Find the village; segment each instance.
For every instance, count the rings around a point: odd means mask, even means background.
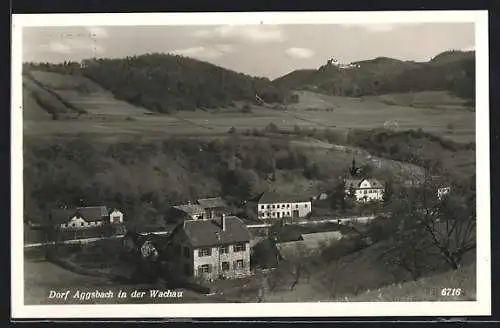
[[[216,281],[240,279],[254,275],[263,270],[273,269],[273,265],[262,265],[262,258],[256,259],[259,248],[269,244],[274,251],[265,256],[276,257],[276,262],[295,257],[299,252],[303,256],[317,253],[326,247],[354,234],[362,234],[363,229],[371,223],[389,216],[380,204],[384,202],[387,185],[382,181],[363,175],[354,160],[343,182],[343,197],[352,202],[358,211],[354,215],[332,216],[315,214],[315,208],[330,199],[332,195],[324,193],[312,197],[283,195],[273,191],[264,192],[254,199],[242,201],[240,208],[235,208],[222,197],[204,198],[172,206],[164,218],[166,224],[159,227],[127,227],[127,216],[120,209],[103,206],[87,206],[55,208],[51,209],[47,223],[29,222],[25,223],[25,248],[45,247],[49,249],[71,249],[76,246],[87,247],[96,242],[107,240],[119,241],[120,249],[119,266],[127,268],[125,278],[154,283],[161,281],[169,286],[197,286]],[[441,185],[436,191],[436,196],[439,200],[451,190],[449,186]],[[33,243],[32,232],[41,232],[42,237]],[[68,264],[56,256],[52,255],[56,262],[64,266]],[[83,272],[78,264],[72,263],[69,267]],[[206,294],[210,289],[202,289]]]

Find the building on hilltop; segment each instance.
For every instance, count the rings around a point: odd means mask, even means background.
[[[311,211],[311,200],[306,197],[300,196],[290,197],[292,196],[284,196],[274,192],[264,192],[258,201],[257,208],[258,217],[261,219],[296,218],[306,217]]]
[[[345,191],[346,197],[353,196],[357,202],[377,201],[382,201],[383,199],[384,187],[381,182],[376,179],[368,178],[363,178],[359,179],[345,179]]]
[[[169,237],[170,245],[169,257],[172,269],[176,270],[176,274],[186,277],[195,277],[207,280],[222,278],[235,278],[250,275],[250,246],[251,234],[239,217],[223,215],[219,218],[204,220],[187,220],[177,225]]]

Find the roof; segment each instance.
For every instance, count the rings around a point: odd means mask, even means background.
[[[109,215],[107,208],[104,206],[95,206],[93,207],[81,207],[77,208],[69,209],[60,208],[51,210],[51,219],[53,223],[60,224],[65,223],[71,219],[74,216],[78,214],[86,221],[88,222],[101,220]]]
[[[370,178],[366,178],[364,179],[348,179],[344,182],[346,183],[346,187],[350,188],[351,187],[356,188],[360,188],[360,186],[363,181],[367,181],[369,182],[371,186],[370,188],[380,188],[380,189],[384,188],[381,182],[376,179]]]
[[[180,229],[184,230],[190,242],[193,247],[200,247],[232,244],[242,242],[249,242],[251,238],[251,234],[242,221],[242,220],[237,217],[232,216],[225,218],[226,222],[226,228],[223,232],[221,225],[221,219],[207,220],[189,220],[185,221],[179,225]],[[218,235],[220,239],[217,238]]]
[[[214,198],[210,198],[200,199],[197,201],[200,206],[204,208],[224,208],[228,207],[228,206],[225,200],[220,197],[216,197]]]
[[[176,209],[191,215],[200,215],[205,213],[205,212],[204,208],[199,205],[195,204],[183,204],[181,205],[174,206],[172,207]]]
[[[274,192],[266,192],[264,193],[263,193],[259,200],[259,203],[269,204],[276,203],[281,203],[302,202],[306,202],[310,201],[307,197],[303,196],[292,196],[284,195]]]
[[[96,221],[108,216],[109,215],[108,210],[105,206],[95,206],[91,207],[81,207],[77,208],[77,212],[87,221]]]
[[[336,230],[332,232],[327,232],[304,234],[302,236],[303,240],[290,241],[282,242],[275,244],[283,258],[287,258],[307,255],[320,250],[324,247],[342,238],[342,234]]]

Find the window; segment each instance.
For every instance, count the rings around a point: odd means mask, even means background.
[[[241,252],[246,250],[246,244],[244,243],[241,243],[233,245],[233,251],[236,252]]]
[[[272,208],[275,209],[275,205],[272,205]]]
[[[184,250],[184,257],[186,258],[190,258],[190,251],[188,247],[184,247],[183,252]]]
[[[202,248],[198,250],[198,257],[203,257],[212,255],[211,254],[211,248]]]
[[[298,204],[297,205],[296,203],[295,208],[298,208]]]
[[[287,204],[287,208],[290,208],[290,204]]]
[[[260,211],[262,212],[259,212],[259,216],[261,217],[264,216],[264,212]]]
[[[210,273],[211,271],[211,266],[209,264],[206,264],[198,266],[198,272],[199,274]]]
[[[272,216],[275,216],[277,214],[274,212],[273,211]]]
[[[224,247],[220,247],[219,252],[220,250],[220,254],[225,254],[229,253],[229,247],[227,246],[222,246]]]
[[[262,204],[261,209],[264,209],[266,207],[263,205]]]
[[[304,207],[307,208],[308,206],[308,204],[305,204]]]
[[[282,204],[282,208],[285,208],[285,204]]]
[[[290,214],[290,212],[287,212],[288,217]]]
[[[240,260],[236,260],[234,263],[234,268],[236,269],[240,269],[244,268],[244,262],[241,258]]]
[[[267,209],[270,209],[270,205],[267,205]]]
[[[80,222],[80,226],[83,227],[84,225],[84,223],[82,222]]]
[[[367,190],[364,190],[364,194],[366,195],[367,194]]]
[[[222,262],[222,271],[228,271],[230,268],[230,263],[226,261],[224,262]]]

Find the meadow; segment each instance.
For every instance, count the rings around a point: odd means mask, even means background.
[[[86,112],[77,119],[69,119],[53,120],[40,118],[40,111],[29,97],[25,97],[23,105],[25,113],[39,113],[30,115],[25,114],[24,130],[26,135],[43,135],[87,133],[103,135],[130,134],[152,135],[157,134],[195,134],[206,135],[226,133],[229,129],[234,128],[236,133],[264,128],[272,122],[281,129],[291,131],[296,127],[305,128],[328,129],[343,131],[355,128],[367,129],[387,127],[397,130],[421,129],[460,142],[470,142],[475,140],[475,113],[469,110],[459,98],[455,98],[444,92],[426,92],[407,94],[388,95],[357,98],[329,96],[308,91],[297,91],[299,102],[285,106],[251,106],[250,113],[243,113],[237,104],[232,108],[225,108],[215,111],[181,111],[174,114],[154,114],[144,109],[114,98],[112,94],[86,78],[60,74],[34,71],[31,76],[74,106]],[[52,96],[49,101],[55,103],[57,108],[61,106]]]

